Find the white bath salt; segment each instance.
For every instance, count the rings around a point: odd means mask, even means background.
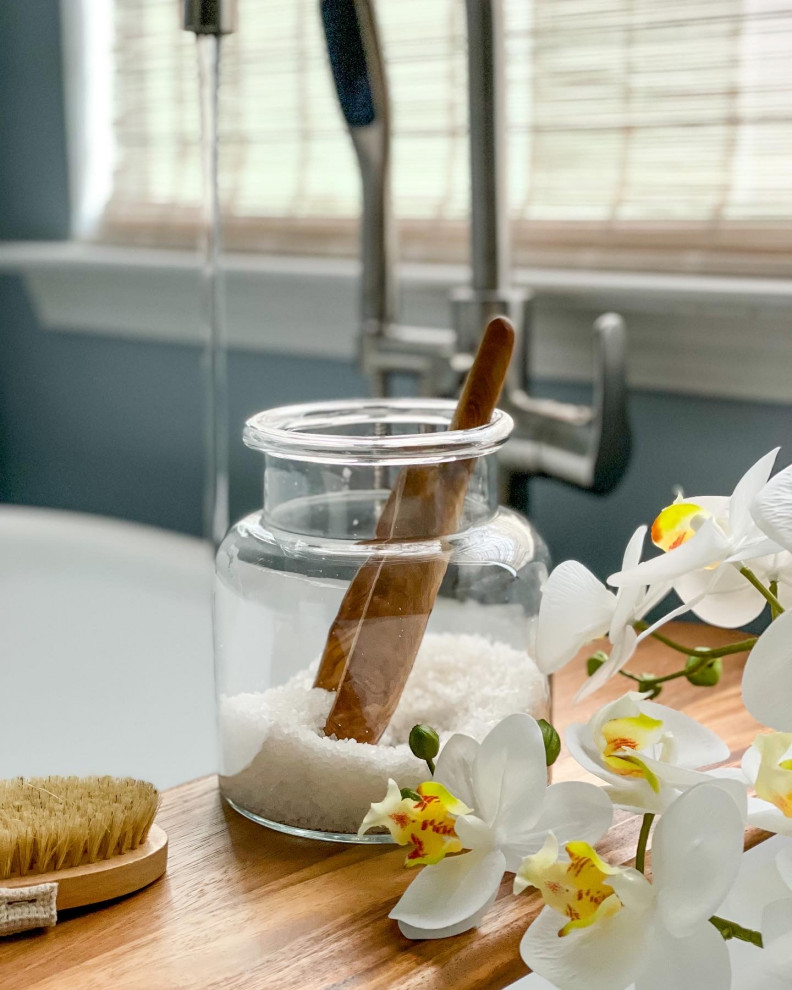
[[[412,755],[407,742],[411,728],[421,721],[436,728],[443,744],[454,732],[462,732],[479,740],[506,715],[518,711],[544,716],[547,702],[545,680],[527,653],[479,635],[426,634],[396,712],[378,745],[326,738],[321,732],[335,695],[312,686],[318,661],[283,685],[258,693],[243,693],[221,699],[220,728],[223,757],[222,790],[234,803],[266,819],[300,828],[354,834],[371,803],[383,799],[389,777],[401,786],[414,788],[429,776],[425,764]]]

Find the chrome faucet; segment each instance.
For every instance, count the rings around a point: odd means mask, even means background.
[[[594,402],[590,407],[536,398],[529,395],[529,345],[532,292],[512,285],[506,204],[504,51],[501,0],[465,0],[467,20],[471,182],[471,284],[451,292],[452,330],[401,325],[396,319],[395,236],[390,187],[390,101],[373,0],[319,0],[336,91],[360,165],[363,197],[361,249],[362,265],[360,357],[376,394],[387,395],[392,374],[410,373],[416,377],[420,394],[445,396],[455,393],[471,362],[485,324],[493,315],[508,315],[517,331],[518,348],[501,404],[515,419],[515,433],[499,456],[509,476],[546,475],[601,493],[611,490],[624,474],[630,454],[630,434],[626,405],[624,321],[616,313],[606,313],[595,320]],[[184,27],[198,34],[224,34],[235,30],[237,0],[183,0]]]
[[[362,235],[361,362],[377,394],[386,395],[393,373],[415,374],[421,394],[452,395],[469,366],[485,324],[494,315],[509,316],[518,334],[518,351],[500,404],[515,418],[515,433],[500,454],[501,463],[510,476],[546,475],[601,493],[611,490],[623,475],[629,458],[630,434],[626,406],[624,321],[616,313],[603,314],[592,326],[596,348],[593,406],[578,406],[530,396],[528,350],[532,292],[511,285],[506,199],[504,50],[501,0],[465,0],[467,17],[471,184],[471,284],[451,294],[452,330],[404,326],[396,320],[395,237],[390,188],[390,101],[373,0],[319,0],[335,87],[360,165],[362,184]]]

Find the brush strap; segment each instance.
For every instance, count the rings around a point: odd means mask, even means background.
[[[28,930],[55,926],[57,919],[56,903],[58,883],[50,882],[27,887],[7,888],[0,887],[0,937]]]

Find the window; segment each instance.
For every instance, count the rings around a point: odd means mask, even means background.
[[[774,274],[792,272],[792,5],[776,0],[506,0],[509,191],[516,262],[526,264]],[[231,249],[318,253],[357,253],[358,169],[336,103],[324,50],[316,0],[239,0],[239,32],[224,40],[221,63],[220,161],[226,244]],[[194,242],[200,198],[197,71],[194,39],[179,29],[176,0],[115,0],[110,67],[113,114],[109,192],[94,235],[103,240],[181,245]],[[468,199],[464,0],[379,0],[377,7],[389,68],[394,115],[393,183],[402,257],[441,260],[466,259]]]

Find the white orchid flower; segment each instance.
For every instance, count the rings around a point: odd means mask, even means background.
[[[703,621],[724,628],[740,628],[756,619],[766,607],[768,600],[733,566],[721,566],[714,571],[706,568],[683,575],[674,581],[673,588],[683,602],[689,603],[693,612]],[[751,568],[757,578],[767,586],[774,582],[777,587],[776,596],[784,608],[792,606],[792,553],[785,550],[756,558],[751,561]],[[700,496],[691,500],[715,516],[727,510],[728,499],[710,496]]]
[[[534,656],[539,667],[545,674],[552,674],[565,665],[588,643],[607,634],[612,646],[609,659],[582,688],[579,698],[596,689],[625,665],[632,655],[637,645],[650,631],[637,635],[632,625],[666,596],[672,587],[669,581],[651,587],[633,586],[620,589],[615,595],[583,565],[576,561],[566,561],[557,566],[551,573],[543,589],[535,635]],[[635,531],[626,548],[623,560],[624,570],[634,569],[640,559],[647,528],[643,525]]]
[[[475,812],[456,817],[455,830],[463,847],[468,851],[423,868],[390,914],[406,937],[415,939],[438,938],[462,933],[478,925],[495,898],[505,871],[515,872],[523,857],[540,849],[549,831],[554,831],[563,841],[583,835],[593,843],[606,832],[612,822],[612,805],[600,787],[580,782],[561,782],[548,787],[544,742],[537,721],[527,714],[513,714],[494,727],[481,744],[462,734],[451,736],[438,757],[434,781]]]
[[[758,736],[743,756],[741,770],[744,779],[754,790],[757,796],[748,798],[748,823],[771,832],[792,836],[792,733],[773,732]]]
[[[707,775],[696,769],[724,761],[729,755],[729,748],[715,733],[680,711],[646,700],[642,693],[629,692],[621,698],[602,707],[587,724],[571,724],[567,730],[565,739],[569,752],[582,767],[605,781],[605,790],[615,804],[639,813],[661,813],[674,801],[680,791],[707,780]]]
[[[372,804],[358,831],[360,836],[372,828],[387,828],[398,844],[412,846],[404,864],[408,866],[422,865],[439,862],[449,853],[460,852],[463,847],[455,830],[455,818],[473,811],[435,781],[421,783],[416,792],[407,792],[403,795],[397,783],[389,778],[387,791],[384,800]]]
[[[783,896],[766,905],[762,913],[761,929],[763,940],[762,990],[781,990],[790,986],[789,975],[792,970],[792,896]],[[786,847],[777,854],[775,861],[776,869],[788,891],[792,895],[792,848]]]
[[[737,566],[728,564],[704,567],[679,576],[673,582],[674,590],[681,600],[690,606],[690,610],[704,622],[723,628],[738,629],[755,620],[767,606],[767,600],[740,572]],[[717,497],[698,496],[694,501],[700,507],[715,514]],[[729,503],[724,497],[723,502]]]
[[[751,507],[752,517],[761,531],[786,550],[792,551],[792,465],[789,465],[770,480],[754,497]]]
[[[770,857],[766,855],[773,843],[767,844],[759,855],[744,856],[739,875],[723,904],[717,909],[716,914],[734,921],[750,930],[760,930],[764,947],[760,953],[749,946],[732,942],[731,947],[737,950],[737,957],[732,953],[732,962],[736,964],[733,980],[736,987],[760,990],[789,990],[792,970],[792,862],[792,843],[782,840],[785,844],[775,842],[775,851]]]
[[[644,585],[666,580],[673,581],[678,594],[701,616],[719,624],[739,624],[734,618],[737,607],[744,609],[740,622],[755,608],[761,596],[753,588],[741,597],[737,577],[714,572],[722,564],[736,564],[778,552],[783,547],[759,528],[752,513],[756,512],[756,498],[766,486],[779,448],[775,448],[757,461],[741,478],[730,497],[700,496],[672,504],[659,515],[652,527],[652,540],[666,553],[610,576],[608,583],[617,587]],[[713,596],[710,610],[703,603],[707,596]]]
[[[720,905],[738,874],[743,847],[743,817],[732,795],[711,781],[688,790],[672,804],[656,827],[652,845],[653,883],[633,869],[613,867],[603,862],[584,842],[567,844],[569,862],[556,862],[557,843],[551,835],[539,854],[524,861],[515,880],[515,892],[531,884],[539,889],[547,905],[522,938],[520,952],[529,967],[561,990],[621,990],[634,984],[636,990],[723,990],[731,985],[731,970],[727,946],[709,919]]]
[[[774,620],[761,635],[751,650],[743,672],[742,693],[744,703],[749,712],[760,722],[769,727],[783,732],[792,731],[792,611],[786,611]]]
[[[739,628],[756,619],[766,607],[767,600],[740,572],[738,567],[730,563],[724,566],[716,563],[680,575],[673,580],[673,588],[677,595],[702,621],[724,628]],[[660,548],[667,549],[681,539],[684,543],[696,533],[690,524],[699,516],[714,519],[724,530],[729,528],[730,498],[720,496],[696,496],[687,501],[678,501],[661,512],[652,527],[653,540]],[[784,563],[779,554],[773,554],[752,560],[752,568],[758,577],[768,583],[776,572],[783,571]]]

